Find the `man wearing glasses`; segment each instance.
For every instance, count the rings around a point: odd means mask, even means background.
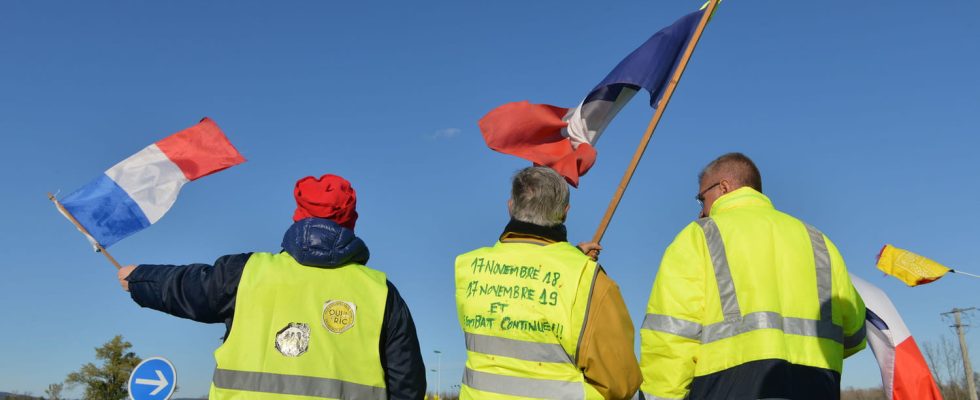
[[[701,205],[701,218],[687,226],[665,251],[651,294],[641,332],[641,368],[644,380],[641,389],[646,399],[838,399],[843,359],[865,347],[864,304],[851,284],[843,259],[832,242],[815,228],[777,210],[762,192],[761,177],[756,165],[742,153],[728,153],[707,164],[699,176],[699,189],[696,198]]]

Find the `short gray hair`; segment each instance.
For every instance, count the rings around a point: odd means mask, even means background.
[[[513,177],[511,197],[512,202],[511,215],[516,220],[543,226],[555,226],[563,223],[566,215],[566,209],[569,203],[569,191],[567,183],[557,172],[547,167],[528,167],[517,172]]]
[[[706,176],[712,176],[720,174],[733,180],[732,184],[736,185],[736,189],[742,187],[750,187],[762,193],[762,183],[760,171],[752,160],[744,154],[737,152],[733,152],[722,155],[710,162],[698,175],[698,181],[700,185]]]

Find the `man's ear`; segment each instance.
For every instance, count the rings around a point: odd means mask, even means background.
[[[507,206],[508,212],[510,215],[513,215],[513,200],[509,198],[507,202]]]
[[[722,193],[722,194],[726,194],[732,191],[733,186],[728,180],[722,179],[719,183],[719,187]]]

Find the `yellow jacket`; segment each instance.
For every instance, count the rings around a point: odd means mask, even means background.
[[[843,260],[834,244],[815,228],[774,209],[768,197],[750,188],[744,187],[720,197],[714,204],[708,217],[689,224],[666,250],[654,283],[641,333],[641,366],[644,382],[641,388],[647,399],[760,398],[838,398],[842,359],[864,348],[864,305],[851,283]]]
[[[496,246],[475,250],[459,256],[456,261],[457,304],[461,326],[466,336],[467,359],[460,399],[519,399],[542,398],[565,399],[629,399],[640,385],[640,372],[633,353],[633,326],[617,286],[593,261],[565,241],[564,229],[540,227],[512,221]]]
[[[385,274],[354,262],[336,268],[317,268],[301,265],[289,253],[277,253],[253,253],[246,264],[237,290],[234,325],[226,342],[215,351],[216,367],[209,396],[211,400],[234,399],[265,400],[307,398],[340,399],[388,399],[379,346],[388,291]]]

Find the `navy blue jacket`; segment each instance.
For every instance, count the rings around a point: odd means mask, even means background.
[[[232,327],[237,290],[243,271],[251,253],[222,256],[213,265],[193,264],[184,266],[162,265],[139,265],[127,278],[132,299],[141,306],[161,311],[179,317],[207,323],[224,323],[226,327],[225,339]],[[379,345],[389,399],[424,399],[426,386],[425,371],[414,324],[408,308],[396,289],[389,280],[385,312]],[[366,264],[369,254],[366,244],[351,231],[327,219],[309,218],[295,223],[286,231],[281,248],[302,265],[318,268],[337,267],[351,262]]]

